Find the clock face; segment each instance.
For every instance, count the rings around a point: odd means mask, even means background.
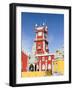
[[[42,32],[38,32],[38,36],[42,36]]]

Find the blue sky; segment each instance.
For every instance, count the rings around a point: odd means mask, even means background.
[[[31,53],[32,46],[34,42],[35,34],[35,30],[34,27],[35,29],[35,24],[39,25],[37,26],[42,26],[43,22],[48,26],[48,40],[49,44],[48,47],[50,51],[50,52],[54,53],[57,49],[61,48],[64,44],[64,15],[62,14],[55,14],[41,13],[34,13],[22,12],[21,17],[21,21],[22,25],[21,23],[21,28],[22,32],[21,30],[22,34],[21,32],[22,36],[21,34],[22,42],[22,50],[23,48],[26,52],[30,52]]]

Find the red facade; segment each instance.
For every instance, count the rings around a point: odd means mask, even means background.
[[[48,42],[47,38],[48,32],[47,28],[48,29],[49,28],[42,26],[44,27],[37,27],[36,30],[36,37],[35,41],[36,45],[36,52],[35,53],[38,59],[38,63],[37,61],[36,64],[37,70],[42,71],[51,70],[52,72],[52,59],[54,59],[54,55],[49,55]]]
[[[40,68],[39,72],[40,71],[52,70],[52,60],[54,59],[54,55],[49,55],[47,56],[38,56],[38,62],[36,63],[36,67],[37,65],[39,69]],[[44,65],[44,70],[43,68]],[[50,60],[49,58],[50,56]],[[37,68],[37,70],[38,70],[38,69]]]
[[[22,54],[21,57],[22,55],[21,59],[22,57],[21,61],[22,59],[22,65],[20,66],[22,66],[21,70],[22,68],[22,72],[28,71],[27,70],[28,57],[24,52],[20,53]]]

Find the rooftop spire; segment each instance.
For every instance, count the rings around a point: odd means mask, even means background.
[[[35,28],[36,27],[39,25],[35,24]]]
[[[45,25],[44,21],[43,23],[43,27]]]

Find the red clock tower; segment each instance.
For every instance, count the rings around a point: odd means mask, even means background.
[[[36,71],[51,71],[52,73],[52,59],[54,59],[54,56],[49,54],[48,43],[47,37],[48,35],[48,27],[44,25],[43,26],[39,26],[41,27],[37,26],[35,27],[36,35],[35,41],[34,42],[36,43],[36,47],[35,56],[37,57],[37,61],[35,63],[36,67]]]

